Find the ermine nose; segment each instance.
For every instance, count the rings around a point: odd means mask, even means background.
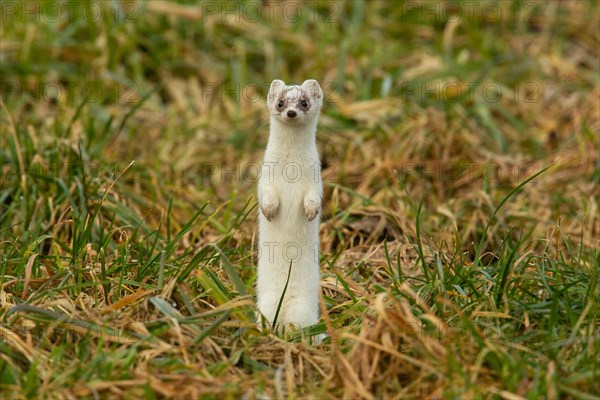
[[[295,118],[297,114],[295,111],[291,110],[287,112],[287,116],[290,118]]]

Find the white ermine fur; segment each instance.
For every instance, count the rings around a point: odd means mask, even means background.
[[[270,132],[258,187],[259,219],[259,251],[257,289],[257,304],[259,310],[271,325],[286,283],[291,262],[289,281],[276,322],[277,326],[293,325],[300,328],[315,324],[319,317],[318,295],[320,287],[319,258],[319,216],[321,209],[322,187],[319,158],[316,145],[316,130],[318,117],[323,101],[323,94],[320,86],[316,80],[306,80],[301,86],[295,85],[286,86],[282,80],[273,80],[269,90],[267,104],[270,115]]]

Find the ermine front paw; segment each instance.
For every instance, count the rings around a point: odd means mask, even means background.
[[[272,221],[275,217],[279,208],[279,202],[277,198],[264,199],[260,207],[263,214],[268,221]]]
[[[304,202],[304,208],[305,214],[310,222],[311,221],[318,215],[318,214],[320,210],[320,205],[318,200],[314,198],[309,197],[305,197]]]

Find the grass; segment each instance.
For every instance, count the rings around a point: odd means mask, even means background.
[[[0,391],[4,398],[57,397],[131,397],[494,398],[599,398],[600,220],[598,216],[600,106],[598,8],[595,2],[481,2],[470,11],[460,2],[317,2],[298,5],[298,16],[288,3],[255,8],[256,3],[93,1],[72,6],[3,1],[0,50],[2,96],[0,150]],[[322,320],[316,327],[276,335],[254,322],[254,284],[256,277],[256,176],[267,137],[266,90],[274,78],[297,82],[316,77],[327,96],[317,134],[325,184],[323,220],[321,224]],[[329,334],[323,344],[311,344],[310,336]]]

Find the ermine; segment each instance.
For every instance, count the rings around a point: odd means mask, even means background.
[[[258,187],[259,221],[259,249],[257,287],[257,303],[259,311],[272,326],[287,281],[288,285],[283,297],[275,328],[292,324],[298,329],[315,324],[319,318],[319,295],[320,283],[319,260],[319,225],[323,187],[320,172],[320,164],[316,144],[316,132],[318,116],[323,102],[323,94],[318,81],[310,79],[299,85],[286,86],[282,80],[273,80],[268,93],[267,104],[270,115],[270,130]]]

